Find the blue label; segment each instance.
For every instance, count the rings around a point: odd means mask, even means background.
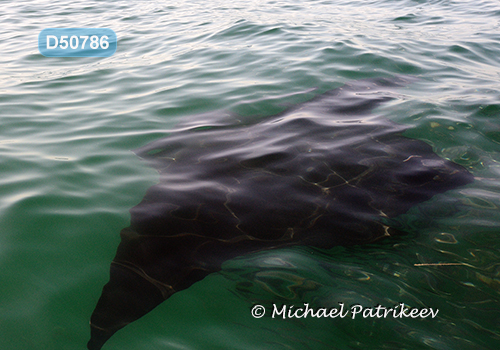
[[[47,57],[108,57],[114,54],[117,48],[117,38],[116,34],[113,30],[106,28],[47,28],[40,32],[38,40],[38,45],[40,53]]]

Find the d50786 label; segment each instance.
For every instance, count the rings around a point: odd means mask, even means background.
[[[48,57],[108,57],[114,54],[117,48],[117,38],[116,34],[113,30],[106,28],[47,28],[40,32],[38,40],[38,46],[41,54]]]

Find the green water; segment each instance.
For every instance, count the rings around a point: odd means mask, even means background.
[[[84,349],[89,336],[88,321],[109,272],[109,265],[118,247],[120,230],[129,225],[129,209],[141,201],[146,189],[158,181],[157,174],[130,151],[164,136],[166,130],[196,114],[220,110],[246,119],[268,116],[353,79],[410,74],[421,80],[400,91],[400,98],[382,106],[377,112],[396,122],[412,126],[406,135],[428,141],[438,154],[465,166],[477,177],[473,184],[438,196],[398,218],[396,223],[409,234],[372,245],[322,251],[300,248],[266,252],[226,262],[223,271],[174,296],[152,312],[114,335],[103,349],[496,349],[500,343],[500,195],[500,4],[497,0],[237,1],[192,1],[187,2],[35,1],[1,2],[0,19],[0,227],[0,349]],[[253,304],[285,303],[299,305],[306,302],[316,307],[333,307],[339,303],[392,306],[401,301],[413,307],[431,307],[441,310],[435,319],[253,319],[249,313]],[[37,41],[40,30],[53,27],[108,27],[118,33],[118,51],[110,58],[46,58],[38,52]],[[458,265],[418,267],[417,263],[458,263]]]

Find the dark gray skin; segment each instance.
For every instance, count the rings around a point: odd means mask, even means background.
[[[205,128],[187,127],[172,131],[168,137],[152,143],[136,151],[139,156],[149,161],[160,173],[160,182],[148,190],[142,202],[131,210],[131,226],[122,230],[120,246],[111,265],[110,280],[104,288],[91,319],[91,338],[87,349],[98,350],[118,330],[146,314],[173,294],[189,287],[209,274],[220,270],[222,263],[234,257],[262,250],[299,245],[328,248],[338,245],[354,245],[372,242],[395,233],[385,220],[404,213],[413,206],[438,194],[472,182],[474,177],[461,166],[438,157],[427,143],[400,135],[407,128],[369,113],[381,103],[395,98],[394,89],[407,85],[412,78],[399,77],[388,79],[371,79],[352,82],[262,121],[249,125],[227,125],[214,117],[212,124],[206,117]]]

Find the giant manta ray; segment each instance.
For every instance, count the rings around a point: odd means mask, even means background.
[[[411,78],[399,77],[387,79],[369,79],[352,82],[262,121],[248,125],[225,125],[214,118],[212,125],[206,121],[203,127],[187,127],[174,129],[167,137],[135,151],[139,156],[149,161],[160,173],[160,183],[149,188],[142,202],[130,210],[131,226],[121,231],[121,242],[111,266],[110,281],[104,287],[91,320],[91,338],[87,349],[98,350],[118,330],[146,314],[173,294],[189,287],[209,274],[220,270],[222,263],[234,257],[261,250],[298,245],[328,248],[338,245],[352,245],[370,242],[395,233],[386,219],[405,213],[409,208],[438,194],[471,182],[474,178],[465,168],[436,156],[429,144],[400,135],[406,128],[369,112],[381,103],[395,98],[394,89],[408,84]]]

